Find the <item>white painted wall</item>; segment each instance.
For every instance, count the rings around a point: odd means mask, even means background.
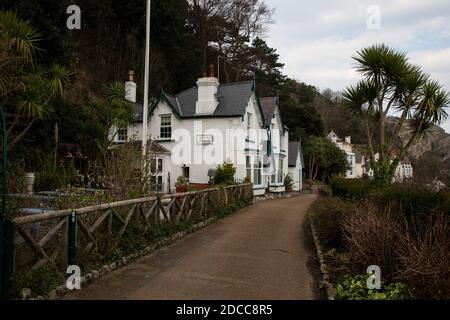
[[[297,157],[296,163],[296,167],[289,167],[288,171],[290,176],[292,177],[294,186],[293,185],[293,190],[295,191],[299,191],[303,190],[303,170],[301,162],[300,153],[299,153]]]
[[[263,151],[262,141],[267,139],[267,133],[262,130],[262,137],[258,137],[256,132],[262,129],[263,121],[257,106],[254,95],[247,106],[247,112],[252,115],[251,124],[252,134],[247,134],[248,119],[247,114],[243,117],[223,118],[211,118],[179,119],[168,104],[164,101],[159,103],[149,120],[149,132],[150,138],[155,140],[172,153],[172,161],[165,166],[171,177],[172,190],[177,178],[181,175],[183,166],[189,167],[190,175],[190,182],[196,184],[205,184],[209,182],[208,171],[227,161],[233,162],[237,168],[236,178],[243,181],[246,176],[246,155],[251,156],[251,163],[254,164],[263,160],[262,149]],[[164,115],[171,115],[172,123],[172,139],[160,139],[161,117]],[[213,136],[213,144],[201,145],[198,141],[201,135]],[[236,144],[229,144],[230,134],[240,133],[234,137]],[[267,185],[264,175],[261,184],[254,188],[262,188]],[[252,164],[252,179],[254,175],[254,169]],[[245,142],[248,135],[250,142]],[[134,128],[135,133],[140,128]]]
[[[168,178],[170,174],[170,189],[174,191],[177,178],[181,175],[183,166],[189,167],[190,177],[190,182],[196,184],[205,184],[209,182],[208,171],[227,161],[234,162],[236,169],[236,178],[243,181],[247,175],[246,156],[251,156],[251,179],[254,184],[254,195],[264,194],[271,181],[271,174],[273,170],[278,168],[278,159],[283,159],[283,181],[278,182],[273,185],[271,191],[278,192],[284,192],[284,177],[289,173],[288,162],[289,132],[283,130],[278,109],[272,127],[272,144],[273,152],[269,160],[271,166],[261,169],[262,178],[260,184],[255,184],[255,164],[259,162],[264,163],[264,144],[268,139],[268,133],[264,126],[264,120],[257,104],[256,94],[253,94],[248,104],[246,113],[243,117],[223,118],[209,118],[179,119],[165,100],[161,101],[149,117],[149,130],[147,139],[152,139],[171,152],[171,156],[164,156],[164,177],[165,191],[167,191]],[[171,115],[172,139],[160,139],[161,117],[165,115]],[[133,123],[128,126],[128,140],[142,141],[142,123]],[[210,84],[206,84],[200,90],[200,100],[211,103],[210,97],[214,90]],[[198,140],[201,135],[213,136],[213,142],[203,146]],[[114,142],[121,143],[116,134],[117,128],[112,127],[110,131],[110,138],[114,137]],[[235,145],[229,143],[230,136],[227,131],[235,134]],[[248,114],[251,114],[250,132],[248,132]],[[209,111],[200,106],[199,111]],[[218,152],[212,152],[213,148]]]

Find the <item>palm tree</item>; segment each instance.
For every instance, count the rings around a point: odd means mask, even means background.
[[[422,71],[421,67],[410,63],[405,53],[399,52],[382,44],[366,48],[357,53],[353,58],[356,62],[356,70],[364,77],[357,85],[348,87],[343,93],[344,100],[350,111],[363,117],[365,123],[371,160],[376,178],[381,184],[389,184],[399,163],[411,146],[426,134],[433,125],[440,124],[447,119],[446,107],[450,104],[450,96],[438,82],[430,80],[429,76]],[[388,131],[386,127],[386,119],[391,112],[397,112],[401,115],[393,131]],[[399,141],[398,136],[403,127],[408,127],[410,135],[406,143]],[[374,141],[374,130],[379,130],[380,141]],[[376,162],[375,150],[379,152],[379,157]],[[399,153],[393,153],[394,149],[398,149]]]
[[[70,80],[73,75],[67,68],[56,64],[46,68],[35,64],[33,60],[38,52],[42,51],[38,46],[40,35],[30,22],[22,20],[14,11],[2,11],[0,15],[0,100],[9,110],[8,114],[12,120],[7,132],[12,138],[8,148],[11,150],[26,134],[36,121],[44,119],[52,111],[51,102],[57,95],[63,95],[64,91],[70,87]],[[16,130],[20,126],[20,131]]]

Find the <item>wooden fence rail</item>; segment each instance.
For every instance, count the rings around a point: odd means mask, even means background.
[[[87,255],[96,248],[117,245],[128,232],[140,232],[144,234],[161,226],[161,224],[176,225],[182,223],[188,226],[195,215],[197,220],[204,220],[216,212],[233,203],[237,204],[243,201],[252,199],[253,195],[251,184],[242,184],[221,188],[208,189],[200,191],[143,198],[91,206],[83,208],[63,210],[49,213],[19,217],[13,220],[17,233],[31,250],[32,254],[31,265],[33,269],[40,267],[49,261],[59,259],[62,267],[67,266],[70,246],[68,232],[71,221],[75,224],[73,229],[79,235],[75,245],[77,249],[82,255]],[[137,224],[140,229],[133,229]],[[75,221],[70,220],[75,216]]]

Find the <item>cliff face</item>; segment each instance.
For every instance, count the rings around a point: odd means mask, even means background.
[[[411,147],[408,151],[408,157],[412,160],[416,160],[420,159],[423,155],[432,155],[442,160],[442,163],[447,162],[450,158],[450,134],[447,134],[444,129],[440,127],[435,125],[429,130],[427,135],[411,146]],[[408,141],[411,135],[410,130],[408,126],[404,125],[398,137],[405,143]],[[388,118],[388,127],[393,128],[397,122],[399,118]]]

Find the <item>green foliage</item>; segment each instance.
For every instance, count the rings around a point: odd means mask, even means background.
[[[235,183],[235,178],[236,170],[235,166],[231,163],[224,163],[223,165],[219,165],[216,169],[214,177],[214,183],[217,185],[230,185]]]
[[[61,279],[60,273],[57,268],[54,264],[49,263],[37,269],[33,270],[29,270],[17,274],[14,280],[14,288],[16,292],[17,296],[22,288],[29,288],[32,292],[39,295],[43,295],[47,294],[56,287],[59,283]]]
[[[285,177],[284,184],[286,193],[287,192],[292,192],[293,190],[294,182],[292,176],[288,175]]]
[[[176,184],[174,185],[179,186],[183,186],[187,184],[187,181],[185,177],[183,176],[179,176],[177,179]]]
[[[371,199],[380,206],[388,204],[394,207],[395,210],[401,210],[408,217],[416,215],[425,215],[431,212],[440,211],[450,215],[450,193],[447,191],[442,191],[437,193],[420,186],[408,186],[396,184],[388,188],[374,191],[371,195]]]
[[[34,188],[36,192],[47,191],[53,191],[66,186],[70,182],[67,178],[64,173],[59,172],[55,172],[46,170],[46,171],[39,172],[36,176],[35,185],[34,183]]]
[[[367,285],[367,281],[371,275],[361,275],[354,278],[347,278],[339,282],[336,286],[336,300],[405,300],[412,299],[405,284],[400,283],[392,283],[379,290],[373,289],[368,289]]]
[[[321,137],[311,137],[305,142],[304,151],[310,180],[315,180],[320,178],[325,181],[335,176],[343,175],[347,170],[349,166],[346,153],[340,149],[327,138]]]
[[[357,200],[366,199],[370,197],[372,191],[374,191],[377,187],[373,181],[365,179],[355,179],[337,178],[333,178],[330,183],[331,190],[333,195],[340,198],[350,200]]]
[[[323,136],[325,125],[320,113],[316,109],[313,104],[315,97],[319,94],[316,88],[296,81],[288,78],[283,84],[280,93],[280,107],[285,125],[291,129],[290,137],[292,140],[305,139],[310,136]]]

